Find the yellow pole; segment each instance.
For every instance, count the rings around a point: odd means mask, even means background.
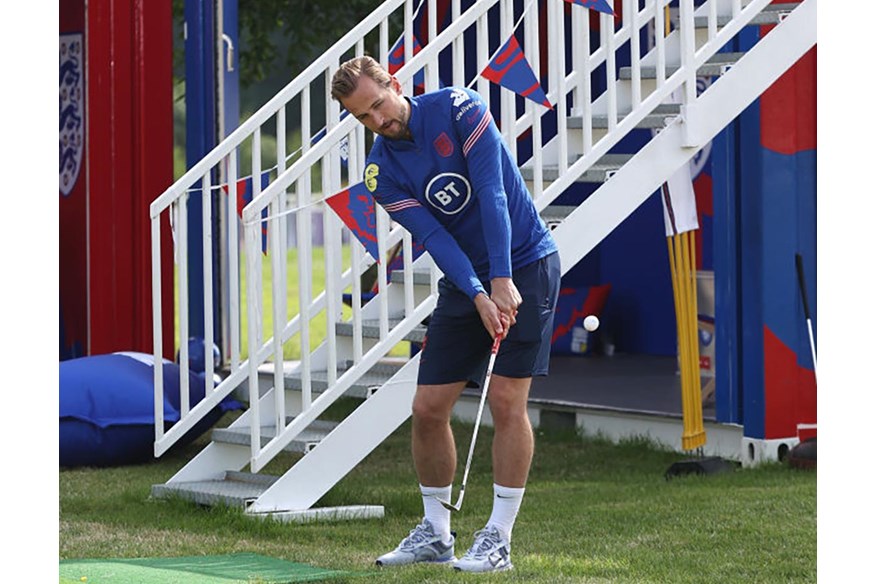
[[[687,350],[686,355],[687,385],[682,388],[684,396],[683,404],[686,409],[683,413],[684,423],[684,433],[682,437],[682,446],[686,451],[705,445],[705,433],[703,429],[697,334],[696,284],[694,267],[695,253],[692,249],[692,230],[681,234],[682,272],[684,313],[683,322],[685,328],[682,334],[686,337]]]

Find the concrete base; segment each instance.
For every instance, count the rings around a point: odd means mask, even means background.
[[[744,467],[752,467],[767,462],[780,462],[785,460],[790,450],[800,442],[797,436],[777,439],[759,439],[743,437],[742,442],[742,456],[741,460]]]
[[[247,513],[248,516],[265,519],[270,519],[283,522],[301,523],[316,522],[329,522],[380,518],[384,517],[384,507],[377,505],[361,505],[357,506],[314,508],[303,510],[273,512],[267,513]]]

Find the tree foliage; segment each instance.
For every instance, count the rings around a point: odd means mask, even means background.
[[[309,64],[378,6],[382,0],[239,0],[238,9],[240,45],[238,56],[239,60],[241,84],[245,87],[264,80],[279,68],[289,71],[291,77]],[[174,17],[181,30],[184,17],[184,0],[173,0]],[[178,71],[183,59],[181,43],[174,55]]]

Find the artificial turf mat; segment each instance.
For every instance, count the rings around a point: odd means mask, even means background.
[[[60,561],[60,583],[115,584],[228,584],[235,583],[282,584],[298,582],[312,582],[335,579],[357,575],[351,572],[324,569],[251,553],[238,553],[229,555],[164,558],[87,559]]]

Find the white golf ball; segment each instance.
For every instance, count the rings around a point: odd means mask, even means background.
[[[594,315],[589,315],[584,319],[583,323],[586,330],[590,331],[594,331],[598,328],[599,324],[599,319]]]

